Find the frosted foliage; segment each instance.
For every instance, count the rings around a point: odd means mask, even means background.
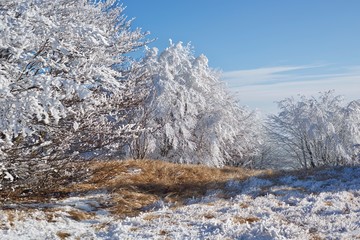
[[[352,101],[343,109],[344,119],[345,130],[344,137],[344,141],[346,145],[349,149],[351,159],[348,160],[352,163],[359,164],[360,162],[360,101]]]
[[[321,94],[318,98],[313,97],[309,98],[302,96],[297,101],[293,98],[289,98],[279,102],[280,113],[270,117],[268,122],[269,132],[274,141],[279,142],[294,160],[298,160],[302,167],[314,167],[324,165],[333,165],[352,164],[359,161],[359,154],[360,107],[359,103],[355,101],[351,103],[347,106],[343,106],[341,96],[334,96],[334,92],[330,91]]]
[[[159,54],[157,49],[148,49],[146,61],[148,68],[152,72],[154,87],[153,98],[149,100],[147,106],[145,126],[153,130],[141,136],[143,137],[142,144],[133,144],[136,153],[140,153],[139,148],[143,150],[142,157],[158,158],[181,163],[198,163],[216,166],[232,163],[242,164],[252,156],[256,154],[259,146],[259,125],[255,114],[238,105],[225,89],[219,80],[219,73],[208,66],[208,60],[203,54],[196,58],[193,54],[191,46],[180,43],[175,44],[171,42],[169,47]]]
[[[139,63],[132,62],[125,54],[133,51],[145,44],[144,35],[139,29],[130,30],[131,21],[127,21],[123,14],[123,8],[115,1],[107,1],[106,3],[90,4],[85,0],[60,0],[56,1],[34,0],[18,1],[1,1],[0,6],[0,157],[15,160],[14,149],[19,156],[46,156],[55,153],[74,153],[72,146],[77,145],[80,151],[86,151],[91,147],[119,144],[113,140],[136,131],[134,125],[125,125],[126,109],[144,96],[146,90],[140,90],[139,82],[144,74],[140,69]],[[43,147],[44,142],[53,143]]]

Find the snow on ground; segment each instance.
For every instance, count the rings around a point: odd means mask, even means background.
[[[102,201],[106,201],[106,193],[95,193],[84,198],[74,197],[56,203],[56,208],[43,209],[23,210],[17,205],[11,210],[2,210],[0,216],[0,239],[151,239],[315,239],[360,239],[360,168],[352,168],[348,167],[334,170],[322,170],[311,176],[285,176],[267,179],[258,177],[253,177],[245,181],[232,181],[228,182],[225,189],[211,191],[202,199],[189,199],[186,205],[181,207],[172,207],[160,201],[150,206],[151,211],[145,212],[138,216],[119,220],[100,208]],[[80,210],[85,212],[89,216],[82,216]]]

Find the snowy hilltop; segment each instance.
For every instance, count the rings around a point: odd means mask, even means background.
[[[132,198],[125,199],[130,195],[125,186],[118,185],[123,179],[128,178],[146,182],[148,171],[163,175],[170,174],[172,166],[154,165],[146,169],[130,164],[123,164],[122,171],[104,182],[118,186],[116,198],[113,194],[117,191],[107,191],[103,188],[96,191],[92,189],[78,193],[74,192],[63,198],[55,198],[43,203],[27,203],[11,204],[1,210],[1,239],[356,239],[360,237],[360,169],[355,167],[347,167],[320,170],[309,173],[302,172],[284,173],[252,173],[243,179],[228,180],[221,184],[207,188],[202,196],[185,198],[181,204],[171,201],[171,194],[180,195],[182,191],[168,193],[163,189],[165,197],[153,198],[150,190],[144,191],[151,200],[142,208],[139,199],[144,198],[139,191],[141,184],[135,184],[138,197],[133,193]],[[134,214],[130,212],[121,216],[111,210],[115,208],[112,198],[116,199],[121,209],[139,200],[138,211]],[[189,174],[195,167],[189,167],[185,170],[177,169],[177,165],[173,165],[175,171]],[[173,188],[169,182],[168,189]],[[183,184],[187,184],[183,178]]]

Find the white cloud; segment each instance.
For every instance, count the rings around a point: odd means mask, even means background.
[[[223,74],[223,80],[231,84],[235,84],[238,86],[242,86],[258,84],[267,84],[272,83],[281,82],[287,79],[294,71],[299,70],[309,69],[317,67],[317,65],[310,65],[308,66],[281,66],[273,67],[261,68],[246,70],[241,70],[225,72]]]
[[[272,113],[277,111],[275,102],[282,99],[300,94],[305,95],[315,95],[319,92],[335,89],[336,94],[343,95],[348,100],[360,99],[360,66],[338,68],[322,65],[309,65],[305,66],[282,66],[267,68],[262,68],[247,70],[232,71],[223,73],[222,79],[226,82],[229,88],[236,93],[241,102],[253,108],[257,108],[266,113]]]

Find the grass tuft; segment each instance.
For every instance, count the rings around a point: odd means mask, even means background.
[[[95,214],[77,210],[72,210],[67,212],[69,216],[68,217],[76,221],[81,221],[93,219]]]
[[[62,240],[64,240],[72,236],[70,235],[72,234],[70,234],[66,232],[62,232],[60,231],[55,234]]]
[[[256,217],[243,217],[237,216],[233,218],[233,221],[240,224],[249,224],[254,223],[260,221],[260,219]]]

